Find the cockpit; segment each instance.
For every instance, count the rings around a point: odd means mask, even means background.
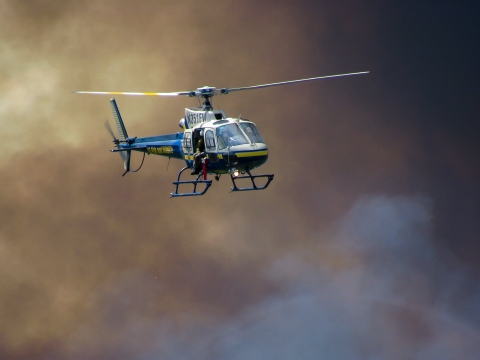
[[[218,141],[218,150],[222,150],[228,147],[233,146],[239,145],[248,144],[248,141],[242,132],[237,124],[233,123],[221,126],[216,129],[216,133]]]
[[[266,145],[255,124],[245,119],[219,119],[206,122],[196,127],[191,130],[187,129],[184,135],[183,147],[185,154],[192,156],[197,151],[197,142],[203,137],[206,153],[212,153],[225,152],[230,153],[231,149],[235,147],[235,151],[248,151],[248,152],[267,149]]]
[[[264,143],[264,141],[255,125],[253,123],[245,122],[239,123],[230,123],[220,126],[216,130],[216,134],[218,141],[218,150],[222,150],[228,147],[247,144],[252,143]]]

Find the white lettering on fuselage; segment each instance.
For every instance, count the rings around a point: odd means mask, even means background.
[[[186,114],[186,119],[189,126],[189,128],[199,123],[205,122],[206,120],[206,113],[201,112],[203,113],[198,112],[200,113],[190,113]]]

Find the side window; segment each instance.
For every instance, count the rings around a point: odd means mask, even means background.
[[[209,130],[208,130],[205,135],[205,142],[207,150],[215,150],[215,142],[214,135],[213,131]]]
[[[187,148],[191,148],[192,146],[191,138],[192,134],[191,132],[185,132],[184,135],[184,147]]]

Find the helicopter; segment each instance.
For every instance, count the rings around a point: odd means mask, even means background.
[[[232,92],[256,89],[316,80],[365,74],[370,71],[356,72],[323,76],[236,88],[218,88],[207,86],[188,91],[160,93],[150,92],[119,92],[75,91],[78,94],[115,95],[148,96],[181,96],[196,97],[203,100],[202,107],[185,108],[185,115],[179,122],[182,132],[141,138],[129,136],[114,97],[110,100],[110,104],[119,138],[116,138],[107,121],[106,126],[113,138],[115,148],[109,151],[121,153],[124,164],[124,171],[123,176],[130,172],[138,172],[142,166],[147,153],[186,161],[186,165],[178,173],[177,180],[173,182],[175,190],[170,197],[200,196],[205,194],[213,182],[206,177],[211,173],[218,182],[221,175],[228,174],[232,182],[231,192],[262,190],[266,189],[274,178],[274,174],[261,174],[253,175],[252,171],[265,163],[268,158],[268,148],[256,125],[252,121],[240,117],[236,118],[227,117],[226,113],[222,110],[214,110],[212,104],[212,97],[218,95],[226,95]],[[140,165],[136,170],[132,170],[130,166],[132,151],[143,152],[143,158]],[[191,175],[196,177],[189,180],[181,180],[181,176],[188,169],[192,169]],[[241,187],[236,182],[242,179],[247,179],[251,180],[251,186]],[[179,192],[179,186],[192,185],[194,190],[187,192]]]

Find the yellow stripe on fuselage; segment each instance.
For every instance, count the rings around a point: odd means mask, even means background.
[[[247,157],[260,156],[264,156],[268,155],[268,150],[262,150],[258,151],[242,152],[240,152],[236,153],[236,156],[239,157]]]
[[[258,151],[241,152],[235,153],[231,153],[232,156],[235,155],[238,157],[247,157],[264,156],[268,155],[268,150],[260,150]],[[194,160],[194,156],[186,155],[184,156],[185,160]],[[223,155],[222,154],[218,154],[218,158],[221,159],[223,159]]]

